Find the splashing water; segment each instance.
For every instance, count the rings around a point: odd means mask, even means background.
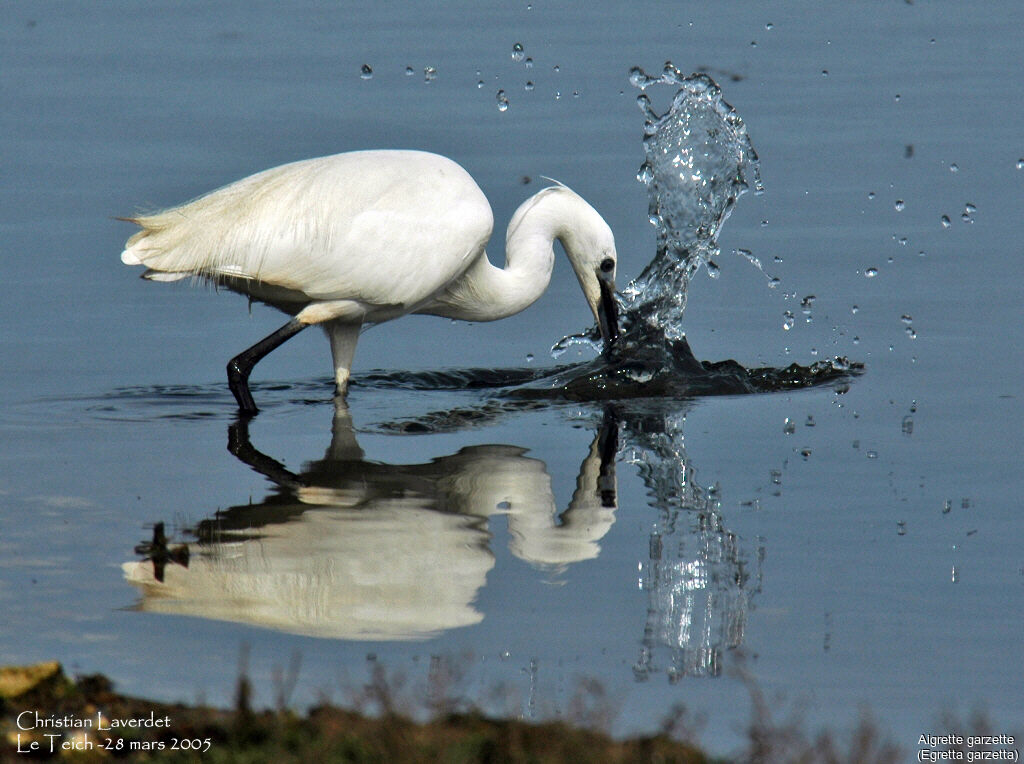
[[[656,228],[657,252],[642,273],[621,291],[621,334],[619,340],[591,362],[556,370],[545,378],[518,388],[516,395],[558,395],[574,399],[756,392],[816,385],[848,376],[862,368],[842,358],[820,361],[808,367],[793,364],[785,369],[747,369],[733,361],[710,363],[699,361],[691,351],[682,326],[689,282],[703,264],[713,278],[718,272],[718,235],[740,196],[749,190],[763,192],[756,154],[741,116],[723,99],[720,87],[705,73],[684,77],[669,61],[659,76],[651,76],[636,66],[630,73],[630,83],[643,91],[656,84],[678,88],[667,112],[658,115],[645,91],[636,99],[645,117],[644,134],[645,160],[636,177],[648,187],[650,220]],[[556,357],[576,343],[601,349],[597,328],[561,339],[551,350]],[[735,250],[768,277],[770,288],[778,283],[749,250]]]
[[[627,347],[631,339],[648,343],[655,339],[672,343],[684,340],[682,316],[685,308],[689,281],[703,264],[713,278],[717,276],[718,234],[739,197],[752,186],[759,194],[762,190],[756,155],[739,114],[721,97],[721,90],[707,74],[696,74],[684,78],[669,61],[660,77],[652,77],[636,66],[630,73],[630,83],[643,90],[658,83],[678,87],[670,108],[662,115],[656,114],[646,93],[639,95],[638,104],[645,115],[644,134],[645,160],[636,177],[648,186],[650,222],[656,227],[657,253],[641,274],[622,290],[622,315]],[[574,344],[589,345],[598,351],[601,347],[595,330],[563,338],[551,349],[556,358]],[[747,250],[737,250],[763,272],[760,261]]]
[[[643,322],[672,341],[683,338],[682,321],[689,281],[703,264],[712,275],[719,270],[713,259],[718,255],[717,236],[739,197],[752,186],[759,194],[762,190],[756,154],[742,119],[723,98],[719,86],[705,73],[684,78],[672,64],[667,62],[660,77],[652,77],[637,67],[630,72],[630,83],[643,90],[657,83],[678,87],[669,110],[658,116],[645,92],[638,97],[638,104],[645,115],[644,136],[645,160],[637,176],[649,189],[649,218],[656,228],[657,254],[643,272],[623,290],[627,323]]]

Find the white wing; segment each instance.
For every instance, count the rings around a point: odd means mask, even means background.
[[[240,277],[300,292],[315,300],[352,300],[379,305],[417,305],[462,273],[483,250],[493,228],[493,216],[483,193],[462,167],[438,155],[406,151],[370,151],[347,153],[288,164],[248,177],[176,208],[134,220],[144,229],[129,239],[121,259],[128,264],[142,264],[159,273]]]

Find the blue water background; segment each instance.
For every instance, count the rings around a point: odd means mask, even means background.
[[[986,708],[997,732],[1024,723],[1022,620],[1024,605],[1020,380],[1024,122],[1020,3],[820,3],[547,3],[501,5],[374,3],[5,3],[0,9],[0,238],[2,245],[0,348],[0,664],[59,659],[73,672],[109,674],[124,693],[229,704],[244,643],[258,703],[274,703],[275,676],[296,652],[303,660],[292,703],[346,699],[345,688],[365,680],[367,656],[422,685],[434,655],[464,665],[464,697],[487,707],[503,686],[511,712],[531,718],[565,714],[580,678],[597,678],[611,697],[617,735],[653,729],[676,702],[708,717],[703,739],[713,751],[732,751],[749,716],[748,691],[736,673],[739,661],[769,696],[803,708],[809,725],[849,726],[864,707],[908,750],[945,709]],[[829,389],[683,402],[686,458],[701,486],[718,486],[721,514],[759,580],[747,613],[741,649],[726,650],[722,676],[634,679],[650,602],[641,581],[659,516],[636,469],[620,454],[616,523],[602,540],[600,556],[553,576],[511,555],[503,518],[491,519],[493,566],[474,604],[484,620],[420,643],[318,640],[229,622],[134,612],[139,596],[120,571],[157,520],[188,527],[224,508],[262,499],[271,487],[225,450],[233,403],[222,382],[226,358],[280,325],[280,315],[210,289],[143,284],[117,258],[131,227],[113,217],[180,202],[251,172],[295,159],[360,148],[419,148],[452,156],[471,172],[492,201],[497,231],[491,257],[500,261],[503,223],[546,174],[572,186],[601,211],[617,235],[620,280],[638,273],[654,253],[645,189],[634,177],[643,157],[640,114],[626,73],[634,64],[656,71],[667,58],[684,71],[708,70],[743,117],[760,158],[765,194],[744,196],[719,239],[721,276],[692,283],[684,327],[699,358],[781,366],[842,353],[867,365],[845,395]],[[588,404],[554,406],[451,432],[397,437],[379,423],[480,402],[482,394],[384,390],[355,386],[349,401],[365,458],[391,464],[421,464],[474,444],[515,444],[546,465],[558,507],[567,505],[601,410]],[[549,364],[549,345],[589,323],[573,274],[561,257],[546,296],[520,316],[484,326],[413,317],[371,330],[360,340],[354,372]],[[330,440],[329,358],[324,338],[308,331],[262,362],[253,378],[300,387],[262,394],[274,403],[250,427],[254,445],[293,468],[321,457]],[[774,289],[733,248],[749,248],[782,283]],[[512,59],[517,41],[534,66]],[[799,302],[814,295],[809,322]]]

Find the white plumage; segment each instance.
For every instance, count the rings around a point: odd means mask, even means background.
[[[160,282],[204,276],[294,316],[285,326],[229,362],[229,382],[243,413],[256,412],[247,384],[248,374],[259,359],[309,324],[323,324],[331,341],[338,392],[344,394],[360,327],[412,313],[422,313],[483,322],[515,314],[536,301],[551,279],[554,239],[562,243],[607,342],[614,340],[616,319],[613,293],[616,258],[613,234],[599,214],[572,190],[560,185],[544,189],[522,204],[508,226],[505,269],[495,268],[484,253],[494,222],[486,197],[464,169],[445,157],[415,151],[367,151],[346,153],[287,164],[248,177],[175,208],[130,219],[142,228],[129,239],[120,259],[126,264],[147,266],[143,277]]]

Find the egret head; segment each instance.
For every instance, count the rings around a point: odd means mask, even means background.
[[[552,244],[554,239],[560,241],[574,270],[607,347],[618,339],[618,306],[615,296],[617,257],[613,233],[599,213],[571,189],[560,184],[542,190],[523,203],[512,217],[506,237],[506,253],[510,267],[519,252],[531,251],[540,254],[543,265],[538,264],[537,273],[543,267],[545,272],[541,292],[550,277],[553,255]],[[534,293],[529,302],[538,297]]]
[[[567,194],[569,212],[562,229],[556,236],[561,242],[576,274],[587,301],[593,313],[606,347],[610,347],[618,339],[618,305],[615,295],[615,280],[617,269],[617,256],[613,233],[599,213],[577,194],[564,187]]]

